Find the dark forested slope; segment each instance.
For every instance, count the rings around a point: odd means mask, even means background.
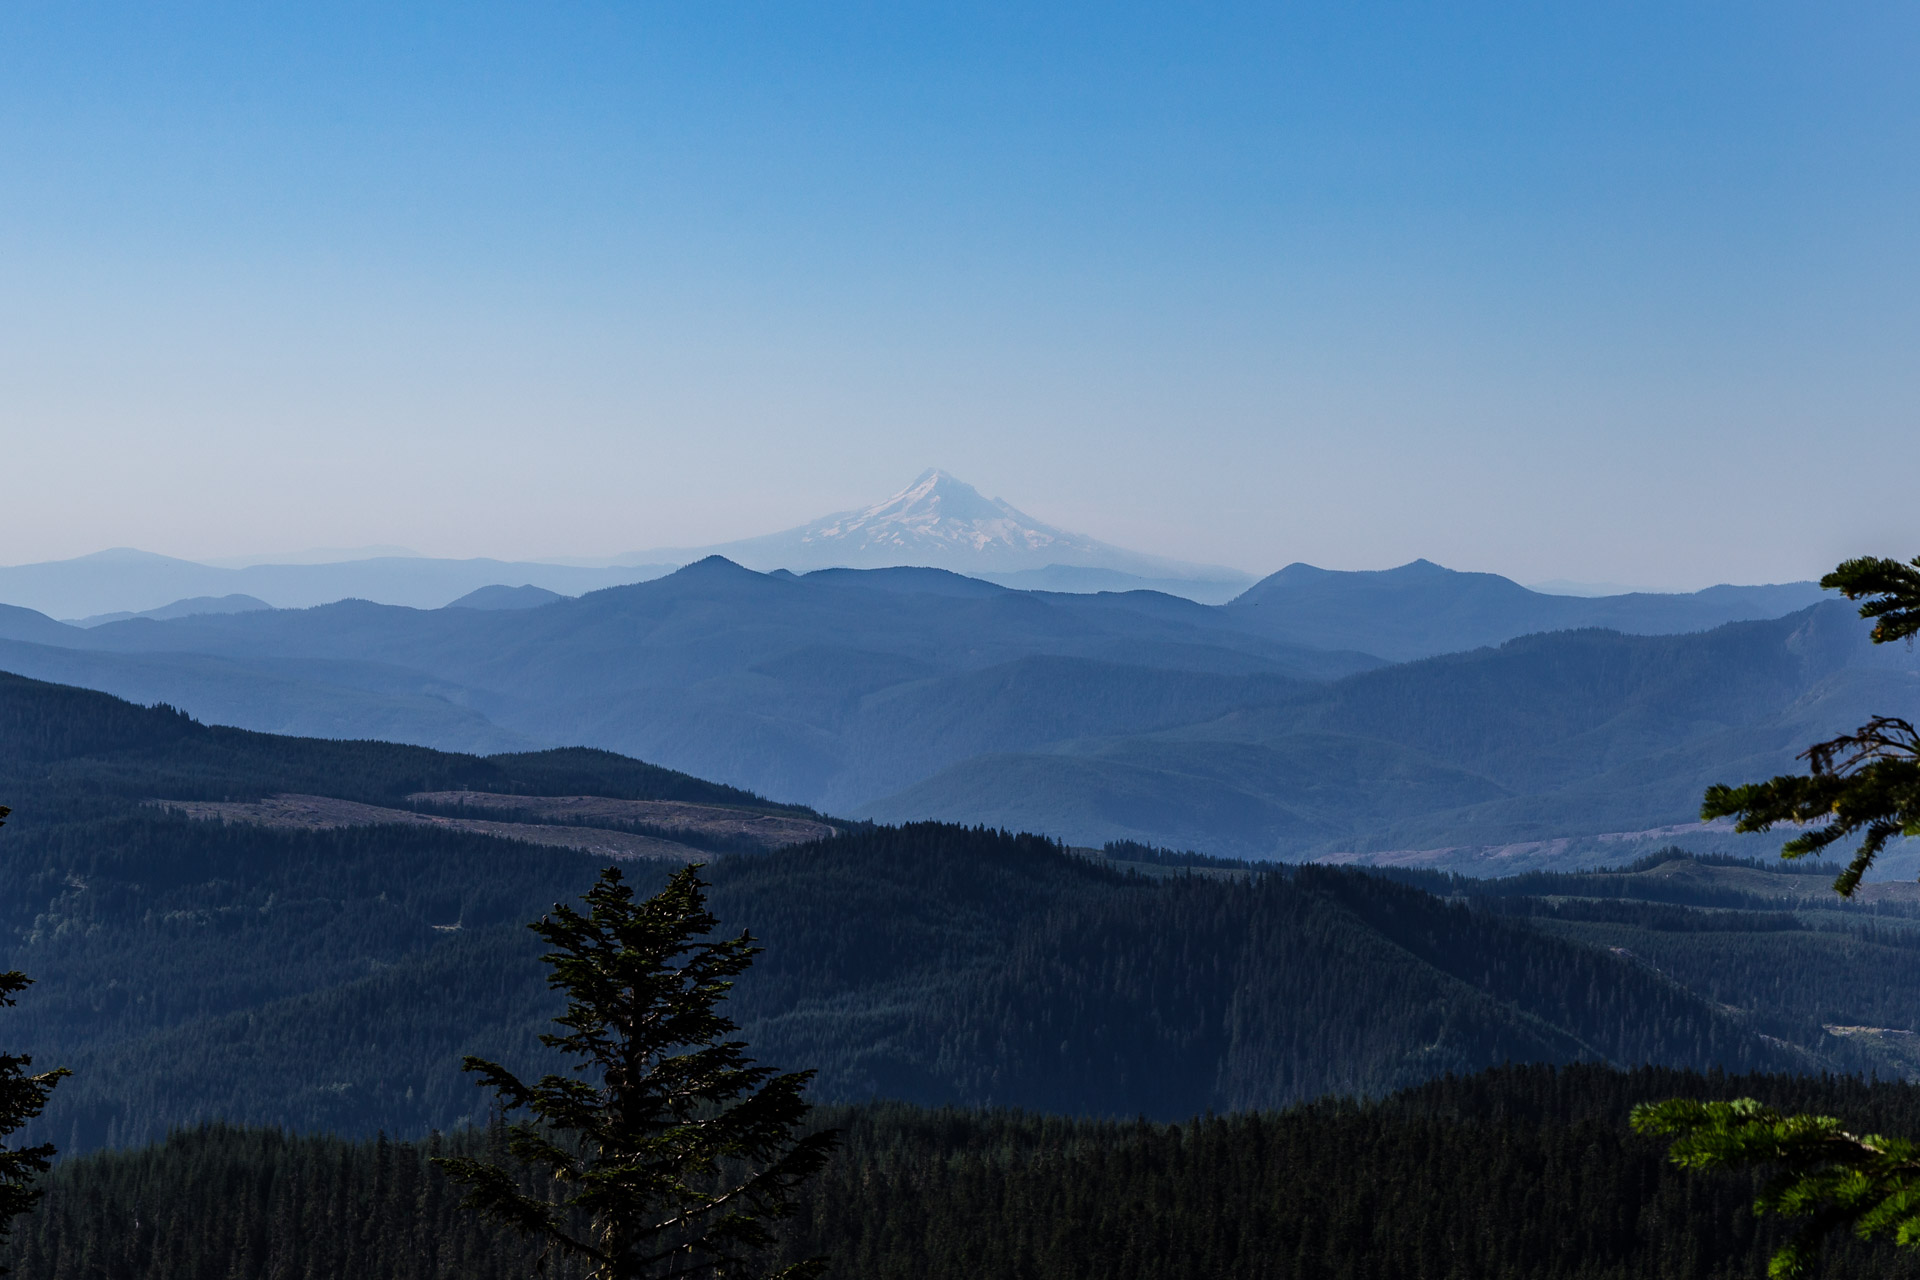
[[[1753,1177],[1704,1178],[1672,1168],[1659,1143],[1633,1137],[1624,1120],[1632,1103],[1671,1096],[1756,1096],[1785,1109],[1835,1113],[1857,1131],[1920,1132],[1920,1102],[1913,1087],[1774,1077],[1704,1077],[1657,1071],[1509,1068],[1420,1087],[1365,1106],[1340,1101],[1169,1125],[885,1107],[829,1110],[817,1119],[842,1130],[843,1146],[779,1232],[777,1261],[826,1254],[832,1276],[880,1280],[959,1280],[991,1275],[1047,1280],[1313,1280],[1469,1276],[1481,1280],[1759,1280],[1789,1224],[1752,1217]],[[178,1134],[161,1146],[67,1161],[49,1179],[49,1194],[0,1255],[25,1280],[166,1280],[300,1276],[310,1280],[516,1280],[533,1272],[536,1249],[458,1208],[456,1194],[425,1161],[440,1150],[485,1146],[483,1133],[413,1145],[214,1128]],[[1833,1241],[1822,1274],[1902,1277],[1920,1274],[1912,1253]],[[547,1274],[565,1280],[579,1273],[560,1261]]]
[[[817,1066],[829,1095],[1010,1105],[1071,1112],[1173,1116],[1201,1110],[1272,1106],[1333,1091],[1374,1094],[1436,1073],[1516,1060],[1757,1064],[1795,1061],[1677,987],[1599,951],[1553,944],[1538,933],[1357,873],[1311,869],[1244,880],[1117,877],[1035,841],[930,825],[869,833],[716,867],[714,903],[724,919],[751,922],[768,953],[735,1003],[780,1061]]]
[[[478,757],[380,741],[297,738],[205,725],[168,706],[140,707],[111,696],[0,672],[0,785],[13,797],[19,821],[33,822],[55,803],[76,799],[234,799],[303,791],[369,801],[394,801],[415,792],[464,789],[530,795],[581,794],[743,806],[779,811],[809,812],[796,807],[775,805],[751,793],[601,750],[569,748]]]
[[[1040,840],[933,826],[866,833],[717,863],[713,903],[725,923],[751,927],[768,949],[733,1001],[748,1038],[772,1062],[819,1068],[821,1096],[1012,1105],[1081,1113],[1161,1116],[1279,1104],[1333,1091],[1374,1094],[1442,1072],[1523,1060],[1787,1067],[1810,1061],[1640,965],[1360,873],[1308,870],[1250,880],[1142,879],[1104,870]],[[44,1126],[75,1148],[156,1136],[171,1125],[214,1117],[344,1131],[413,1133],[475,1120],[481,1100],[456,1070],[467,1051],[529,1062],[533,1036],[554,1009],[522,921],[589,881],[591,859],[509,842],[396,828],[278,833],[143,816],[46,837],[10,832],[0,882],[6,894],[0,964],[23,966],[42,980],[9,1024],[35,1052],[77,1068]],[[643,887],[665,873],[634,867]]]

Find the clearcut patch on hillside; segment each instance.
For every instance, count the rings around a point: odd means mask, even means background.
[[[323,829],[353,826],[405,825],[434,827],[569,849],[615,859],[691,862],[708,860],[712,855],[690,846],[639,834],[583,826],[509,822],[439,816],[320,796],[285,794],[257,801],[225,802],[168,800],[152,802],[158,807],[179,812],[196,819],[295,829]]]

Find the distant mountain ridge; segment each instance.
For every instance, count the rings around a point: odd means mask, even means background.
[[[1138,734],[1063,736],[1044,751],[982,753],[856,812],[886,822],[906,815],[1062,833],[1084,844],[1129,837],[1181,848],[1291,858],[1422,850],[1457,852],[1418,862],[1493,872],[1608,864],[1676,839],[1658,827],[1689,828],[1723,849],[1737,838],[1693,826],[1704,787],[1791,771],[1806,744],[1851,728],[1873,714],[1920,717],[1920,665],[1911,654],[1874,648],[1852,606],[1833,600],[1781,619],[1730,624],[1696,635],[1638,637],[1594,629],[1530,635],[1503,644],[1359,673],[1288,698],[1254,699],[1224,716]],[[1544,842],[1529,857],[1483,858],[1474,846]],[[1647,831],[1646,841],[1556,842],[1565,837]]]
[[[179,600],[157,608],[134,612],[123,611],[74,620],[72,625],[87,627],[137,618],[147,618],[160,621],[211,613],[232,613],[271,609],[271,605],[255,597],[242,594],[234,594],[220,597],[195,597]]]
[[[1369,652],[1399,662],[1504,643],[1522,635],[1595,626],[1643,636],[1703,631],[1730,622],[1779,617],[1827,599],[1817,583],[1714,587],[1688,594],[1641,593],[1595,597],[1553,595],[1531,590],[1497,574],[1455,571],[1422,559],[1384,571],[1331,571],[1296,562],[1260,581],[1226,605],[1223,611],[1246,630],[1295,644]]]
[[[247,595],[275,608],[306,608],[354,597],[414,608],[438,608],[483,586],[529,584],[566,595],[647,580],[670,572],[675,565],[633,565],[597,567],[476,559],[463,560],[394,556],[330,563],[260,564],[238,568],[219,567],[127,548],[117,548],[71,559],[0,567],[0,602],[62,618],[97,620],[99,615],[148,612],[190,599]]]
[[[245,595],[274,608],[306,608],[350,598],[432,610],[490,588],[528,587],[564,596],[647,581],[715,555],[756,571],[801,574],[827,569],[934,568],[1024,591],[1082,594],[1154,591],[1209,605],[1233,604],[1240,614],[1232,626],[1310,647],[1362,651],[1397,661],[1496,643],[1531,632],[1599,625],[1643,635],[1699,630],[1729,621],[1778,616],[1820,599],[1815,583],[1715,588],[1689,594],[1562,595],[1529,589],[1498,575],[1447,570],[1424,560],[1381,571],[1329,571],[1296,562],[1260,581],[1241,570],[1138,553],[1046,524],[936,468],[879,503],[829,516],[783,532],[705,547],[659,549],[599,561],[567,564],[382,555],[326,563],[309,558],[222,568],[121,547],[64,561],[0,567],[0,602],[90,624],[185,606],[201,612],[207,599]]]
[[[1802,614],[1665,637],[1565,629],[1405,665],[1275,638],[1273,630],[1432,641],[1432,622],[1519,625],[1537,595],[1494,575],[1455,574],[1430,564],[1371,576],[1291,569],[1265,605],[1211,607],[1151,591],[1086,595],[1015,591],[939,569],[901,568],[760,574],[714,557],[657,580],[523,609],[404,609],[351,600],[323,607],[67,627],[27,610],[0,610],[0,668],[183,708],[211,722],[333,738],[382,738],[489,753],[575,743],[609,748],[846,816],[936,817],[1047,832],[1082,844],[1122,838],[1255,857],[1503,845],[1655,828],[1689,821],[1705,782],[1777,772],[1809,740],[1854,726],[1869,711],[1919,715],[1908,655],[1871,651],[1851,607],[1835,600]],[[1690,597],[1638,597],[1636,625],[1712,623],[1755,603],[1737,590]],[[1323,594],[1318,614],[1284,590],[1301,581]],[[1621,610],[1619,601],[1545,598],[1558,606]]]
[[[707,547],[667,548],[578,564],[435,558],[400,552],[324,562],[311,557],[235,566],[203,564],[121,547],[63,561],[0,567],[0,602],[90,623],[147,614],[180,601],[245,594],[278,608],[305,608],[351,598],[416,608],[439,608],[487,588],[523,585],[567,596],[649,580],[715,554],[760,571],[808,572],[828,568],[933,567],[1021,588],[1082,593],[1112,590],[1161,590],[1214,605],[1231,599],[1254,581],[1253,575],[1227,567],[1197,564],[1130,551],[1044,523],[940,470],[929,470],[904,489],[869,507],[829,515],[797,529]]]

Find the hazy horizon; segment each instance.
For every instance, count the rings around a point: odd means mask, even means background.
[[[711,550],[804,526],[778,530],[753,530],[703,546],[635,548],[596,555],[568,554],[541,556],[432,555],[413,548],[383,543],[357,547],[309,547],[259,553],[210,557],[174,556],[150,547],[130,546],[102,547],[70,557],[61,557],[54,563],[127,553],[165,556],[215,568],[233,569],[260,566],[320,565],[390,558],[467,560],[483,559],[514,563],[611,567],[626,564],[641,566],[656,554],[660,563],[684,561],[685,553],[708,554]],[[1527,588],[1544,593],[1586,597],[1644,592],[1685,593],[1720,585],[1755,585],[1810,580],[1815,574],[1803,579],[1781,577],[1741,582],[1725,580],[1676,585],[1658,585],[1552,578],[1521,582]],[[1299,561],[1262,567],[1190,563],[1195,568],[1227,568],[1245,573],[1251,582]],[[1392,564],[1342,565],[1319,564],[1314,567],[1352,571],[1384,571],[1433,556],[1419,556]],[[1445,568],[1465,572],[1499,572],[1476,564],[1445,564]],[[856,513],[872,503],[838,512],[820,512],[816,518]],[[0,564],[0,568],[15,568],[46,561],[17,561]],[[1156,554],[1153,547],[1123,547],[1128,551]],[[900,559],[902,565],[916,563],[910,555]]]

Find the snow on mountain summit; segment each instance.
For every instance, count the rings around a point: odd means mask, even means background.
[[[923,473],[911,485],[874,506],[830,516],[794,532],[802,544],[864,560],[874,551],[891,557],[916,551],[941,556],[958,554],[976,565],[1006,555],[1048,553],[1045,563],[1115,551],[1092,539],[1060,530],[1033,519],[1003,501],[984,497],[975,488],[936,468]]]
[[[935,567],[969,575],[1035,575],[1058,570],[1107,571],[1112,575],[1244,585],[1252,579],[1236,571],[1140,554],[1046,524],[940,470],[931,468],[898,492],[871,506],[840,512],[787,531],[710,547],[655,550],[634,555],[686,561],[715,553],[755,570],[787,569],[798,573],[825,568]],[[1114,580],[1090,588],[1049,581],[1030,584],[1047,589],[1110,589],[1128,585]]]

